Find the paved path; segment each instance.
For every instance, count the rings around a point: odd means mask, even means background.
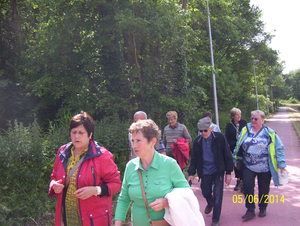
[[[285,146],[285,151],[287,167],[290,173],[289,184],[278,187],[278,188],[274,186],[273,181],[271,181],[270,192],[269,194],[270,198],[274,198],[273,203],[269,203],[267,210],[267,216],[264,218],[258,218],[258,207],[256,204],[256,218],[247,222],[243,222],[241,218],[246,212],[245,203],[234,203],[233,197],[235,198],[239,195],[243,195],[242,193],[233,191],[236,181],[234,177],[234,173],[232,173],[232,178],[234,178],[229,186],[224,188],[224,193],[222,211],[220,221],[221,226],[229,225],[238,226],[242,225],[245,226],[262,226],[266,225],[279,226],[292,226],[300,225],[300,150],[298,138],[291,122],[286,112],[286,107],[280,107],[278,113],[268,120],[265,124],[276,131]],[[197,178],[195,178],[193,183],[192,188],[199,201],[201,212],[203,215],[206,225],[211,225],[212,213],[205,215],[204,210],[206,205],[206,201],[202,195]],[[284,203],[280,200],[284,195]],[[256,187],[255,194],[258,194]]]

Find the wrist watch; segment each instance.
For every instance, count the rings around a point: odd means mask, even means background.
[[[94,196],[97,196],[101,194],[101,187],[100,186],[96,186],[97,191],[97,195]]]

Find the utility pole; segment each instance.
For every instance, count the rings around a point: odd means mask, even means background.
[[[256,79],[255,64],[257,62],[259,62],[259,60],[254,60],[253,62],[254,68],[254,72],[255,82],[256,96],[257,106],[257,110],[259,110],[258,96],[257,89],[257,83]]]
[[[212,42],[211,27],[210,18],[209,5],[208,0],[207,0],[207,4],[208,18],[209,32],[210,44],[211,62],[212,66],[212,70],[213,88],[214,102],[215,116],[215,120],[217,125],[219,126],[219,118],[218,111],[217,94],[216,81],[214,71],[215,70],[214,65],[213,45]]]

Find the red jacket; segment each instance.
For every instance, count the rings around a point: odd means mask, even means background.
[[[172,153],[174,157],[177,161],[181,169],[183,169],[188,162],[189,158],[189,142],[187,139],[183,138],[179,138],[178,137],[176,145],[174,142],[171,146],[172,146]]]
[[[78,199],[78,207],[83,226],[92,225],[102,226],[111,225],[112,199],[112,195],[118,191],[121,187],[120,174],[113,160],[113,155],[103,147],[100,147],[95,141],[91,140],[88,151],[84,157],[84,160],[78,168],[76,179],[76,185],[77,189],[87,186],[101,186],[102,192],[100,196],[93,196],[85,200]],[[58,180],[62,179],[62,183],[64,184],[66,176],[66,167],[68,159],[71,154],[72,143],[69,143],[59,148],[51,176],[51,180]],[[61,212],[62,202],[64,198],[63,192],[56,194],[52,188],[49,188],[49,196],[52,198],[57,197],[55,217],[55,226],[61,226]]]

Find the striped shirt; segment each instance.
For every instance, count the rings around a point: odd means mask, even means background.
[[[177,122],[178,123],[174,126],[176,127],[170,127],[172,126],[168,125],[164,128],[163,141],[164,144],[166,148],[167,156],[173,157],[172,150],[172,146],[174,139],[176,140],[179,138],[186,138],[189,142],[190,144],[192,141],[192,139],[185,125],[182,124]]]

